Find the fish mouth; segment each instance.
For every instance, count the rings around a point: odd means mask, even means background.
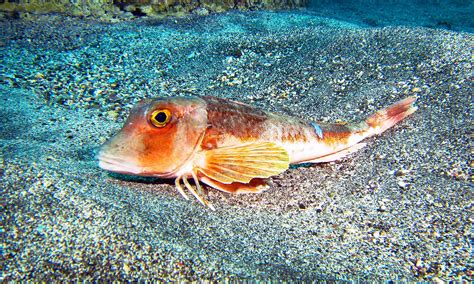
[[[143,173],[143,168],[138,166],[135,164],[125,159],[114,156],[109,155],[101,151],[97,156],[99,163],[98,162],[99,167],[105,170],[118,173],[125,174],[131,174],[138,175]]]

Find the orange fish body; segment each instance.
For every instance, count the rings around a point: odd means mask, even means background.
[[[290,164],[327,162],[337,160],[364,147],[366,143],[358,143],[363,139],[381,133],[417,110],[413,104],[416,98],[410,97],[372,115],[364,122],[344,125],[311,122],[283,115],[266,112],[245,104],[212,97],[177,97],[156,99],[141,102],[134,108],[121,131],[101,147],[98,158],[100,167],[109,171],[135,175],[174,178],[178,191],[188,200],[182,184],[204,205],[214,208],[203,196],[200,181],[214,188],[227,192],[237,193],[248,192],[259,192],[265,189],[266,185],[263,179],[279,174],[288,169]],[[188,178],[193,178],[196,188],[188,182]]]

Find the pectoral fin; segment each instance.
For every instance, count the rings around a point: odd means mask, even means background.
[[[195,166],[198,171],[211,179],[224,184],[229,184],[235,182],[244,183],[248,183],[255,178],[267,178],[284,172],[289,166],[289,158],[288,154],[284,148],[272,142],[258,142],[239,146],[224,147],[202,152],[202,156]]]

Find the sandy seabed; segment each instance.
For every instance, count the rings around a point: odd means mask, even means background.
[[[362,28],[352,24],[321,18],[305,12],[263,12],[233,13],[176,20],[140,20],[116,24],[105,24],[56,16],[41,17],[34,21],[1,21],[4,39],[1,43],[0,131],[3,250],[1,257],[2,281],[87,279],[92,280],[259,280],[356,280],[371,281],[394,280],[473,280],[472,244],[473,200],[470,147],[472,136],[472,34],[414,27]],[[232,195],[209,189],[208,197],[218,210],[214,212],[181,197],[170,180],[136,178],[110,174],[98,168],[95,156],[98,147],[119,129],[132,105],[143,98],[176,95],[211,95],[241,101],[267,110],[312,120],[333,121],[356,121],[407,96],[417,95],[419,111],[382,135],[368,140],[368,147],[336,163],[295,167],[270,180],[271,188],[262,194]]]

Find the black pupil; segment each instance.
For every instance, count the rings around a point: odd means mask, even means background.
[[[160,112],[155,116],[155,120],[160,123],[164,123],[167,119],[167,116],[165,112]]]

